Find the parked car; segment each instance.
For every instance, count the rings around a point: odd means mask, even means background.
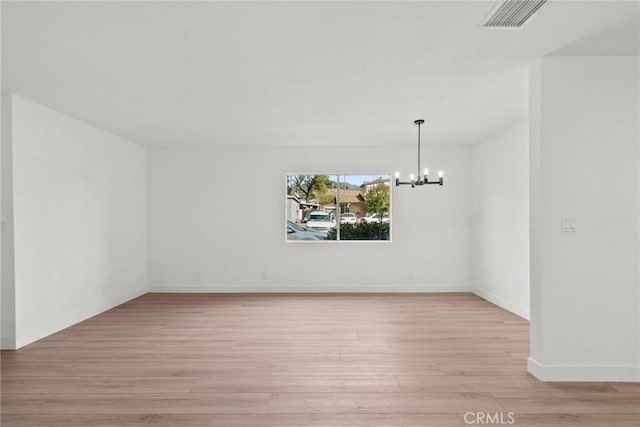
[[[389,215],[387,213],[383,214],[382,219],[381,220],[379,214],[369,214],[362,219],[366,223],[371,223],[378,222],[389,223],[390,221]]]
[[[310,229],[314,229],[323,231],[327,231],[332,228],[336,228],[336,223],[335,216],[330,213],[322,211],[311,211],[307,217],[306,226]]]
[[[298,225],[291,221],[287,221],[287,240],[326,240],[327,236],[327,232],[309,229]]]
[[[342,213],[340,216],[340,223],[343,224],[356,224],[357,222],[357,218],[355,214],[353,213]]]
[[[376,222],[377,218],[377,214],[369,213],[362,218],[362,222],[367,223],[369,223]]]

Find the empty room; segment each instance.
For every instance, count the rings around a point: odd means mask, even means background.
[[[0,426],[278,426],[436,427],[482,425],[640,427],[640,1],[489,0],[459,1],[36,1],[1,1],[1,159]]]

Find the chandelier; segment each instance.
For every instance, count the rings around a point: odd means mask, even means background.
[[[400,181],[400,173],[398,172],[395,173],[395,186],[404,185],[411,185],[412,189],[416,186],[420,186],[424,185],[431,184],[443,185],[443,178],[444,174],[442,170],[438,172],[438,180],[429,181],[428,175],[429,171],[426,167],[423,172],[423,176],[421,178],[420,171],[420,151],[421,149],[420,132],[421,125],[424,123],[424,119],[418,119],[414,121],[418,128],[418,140],[417,163],[418,167],[417,172],[417,181],[415,175],[411,174],[408,181]]]

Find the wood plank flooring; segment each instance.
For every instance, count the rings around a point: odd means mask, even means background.
[[[541,383],[525,371],[529,346],[528,322],[471,294],[259,294],[241,295],[181,294],[147,294],[17,351],[4,351],[1,356],[1,426],[10,426],[316,426],[464,426],[477,419],[476,413],[502,414],[505,422],[510,411],[516,426],[640,426],[640,383]]]

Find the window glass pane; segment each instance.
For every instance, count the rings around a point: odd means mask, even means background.
[[[389,174],[365,175],[299,174],[287,174],[286,212],[286,241],[386,240],[390,240],[390,178]]]
[[[340,240],[390,240],[390,178],[388,174],[380,174],[378,175],[340,175],[341,183],[338,197],[340,205]]]

